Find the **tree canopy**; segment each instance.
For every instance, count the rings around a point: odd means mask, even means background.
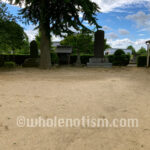
[[[141,47],[137,52],[138,55],[146,55],[147,53],[146,49],[143,47]]]
[[[132,54],[135,55],[136,53],[136,52],[135,48],[131,45],[126,48],[132,50]]]
[[[73,47],[73,52],[74,54],[77,53],[77,49],[78,51],[79,49],[80,53],[88,54],[92,54],[94,49],[94,47],[93,36],[89,34],[86,34],[80,33],[78,34],[73,34],[68,36],[64,38],[65,39],[61,41],[61,45],[69,46]]]
[[[8,6],[7,8],[6,3],[4,3],[0,0],[0,21],[15,21],[20,18],[19,16],[15,16],[8,11]]]
[[[101,27],[97,24],[96,15],[96,13],[99,12],[99,8],[97,4],[89,0],[42,0],[36,1],[38,0],[16,0],[14,4],[18,4],[25,3],[25,8],[22,9],[20,13],[25,18],[27,22],[31,22],[35,24],[40,24],[40,22],[44,22],[49,21],[50,29],[55,35],[63,35],[63,33],[73,33],[72,29],[80,30],[82,28],[81,27],[86,29],[88,28],[84,25],[84,21],[88,21],[90,25],[94,24],[97,28]],[[42,14],[42,19],[41,17]]]
[[[107,43],[107,39],[104,39],[104,50],[106,50],[107,49],[112,47]]]
[[[4,53],[11,53],[11,52],[19,49],[21,50],[22,48],[24,52],[23,52],[24,54],[26,50],[29,49],[28,37],[27,36],[24,31],[22,27],[15,22],[16,17],[10,14],[7,9],[6,4],[3,4],[1,1],[0,3],[0,51]]]

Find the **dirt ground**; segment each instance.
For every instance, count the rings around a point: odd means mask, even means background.
[[[132,67],[107,69],[97,68],[80,68],[62,67],[60,68],[53,68],[52,70],[46,71],[35,69],[18,69],[14,71],[0,71],[0,150],[150,150],[150,69]],[[51,118],[55,116],[63,118],[79,118],[83,116],[87,116],[101,118],[107,118],[111,119],[116,118],[139,118],[139,128],[82,128],[84,127],[76,128],[26,128],[28,127],[20,128],[16,125],[16,118],[19,116],[24,116],[30,118],[36,118],[40,116],[44,118]]]

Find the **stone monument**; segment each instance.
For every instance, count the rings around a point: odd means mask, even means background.
[[[94,57],[89,59],[89,63],[87,63],[87,66],[90,67],[112,67],[112,66],[111,62],[110,64],[107,58],[104,58],[104,31],[100,30],[98,30],[95,34],[94,49]]]
[[[30,47],[30,58],[25,59],[24,64],[23,62],[23,67],[38,67],[40,63],[40,59],[38,55],[38,46],[35,40],[33,40],[32,42],[31,40]]]

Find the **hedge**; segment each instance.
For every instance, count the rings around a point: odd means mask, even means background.
[[[86,65],[89,61],[90,58],[95,57],[93,55],[83,54],[80,56],[81,62],[81,64],[85,64]],[[77,55],[71,55],[70,62],[71,64],[75,64],[77,59]]]
[[[4,64],[4,62],[8,62],[9,61],[14,62],[18,65],[22,65],[24,63],[25,59],[30,58],[30,55],[0,55],[0,66],[3,66]]]
[[[124,55],[111,55],[107,56],[109,60],[109,62],[113,64],[115,66],[127,66],[129,64],[130,60],[130,55],[126,55],[122,54]]]
[[[3,66],[4,64],[4,62],[8,61],[12,61],[16,63],[18,65],[22,65],[26,59],[30,58],[30,55],[0,55],[0,66]],[[83,54],[81,54],[81,63],[83,64],[87,64],[89,62],[89,58],[94,57],[93,55]],[[59,59],[56,53],[51,53],[51,56],[52,64],[56,64],[58,63],[58,59]],[[70,59],[70,63],[73,64],[75,64],[77,59],[77,55],[71,55]],[[63,62],[59,63],[61,64],[67,64],[67,61]]]
[[[22,65],[24,63],[25,59],[31,58],[30,57],[30,55],[0,55],[0,66],[3,66],[4,64],[4,62],[8,61],[12,61],[16,63],[18,65]],[[113,65],[128,65],[130,58],[130,56],[128,55],[118,56],[110,55],[108,56],[107,56],[109,60],[109,62],[113,63]],[[81,63],[85,65],[89,62],[89,58],[95,57],[93,55],[83,54],[82,53],[80,57],[81,59]],[[52,53],[51,56],[52,64],[57,64],[59,60],[59,59],[56,53]],[[77,59],[77,55],[71,55],[70,60],[70,64],[75,64]],[[64,61],[60,62],[60,66],[62,64],[67,64],[67,61]],[[146,66],[146,62],[145,60],[145,64]]]
[[[80,55],[81,63],[82,64],[86,65],[89,61],[89,58],[95,57],[93,55],[83,54]],[[68,56],[64,55],[60,54],[62,55],[58,58],[59,60],[59,64],[67,64],[68,62],[67,61],[67,57]],[[77,59],[77,55],[71,55],[70,58],[70,64],[75,64]]]
[[[4,67],[9,69],[13,68],[17,67],[16,66],[15,62],[9,61],[8,62],[4,62]]]
[[[125,55],[125,52],[121,49],[120,49],[116,50],[117,51],[113,54],[117,56]]]
[[[137,59],[137,66],[140,67],[146,67],[147,63],[147,56],[139,56]]]

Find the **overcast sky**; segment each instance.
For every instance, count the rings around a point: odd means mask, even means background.
[[[103,30],[105,31],[105,36],[107,39],[109,44],[114,48],[125,48],[129,45],[133,45],[137,50],[142,46],[146,47],[145,46],[145,42],[146,40],[150,40],[150,0],[92,0],[97,3],[101,9],[101,13],[97,14],[98,21],[99,25],[103,26]],[[20,25],[24,27],[25,31],[28,35],[31,41],[35,36],[36,33],[37,35],[37,31],[33,31],[34,27],[33,25],[26,26],[19,22]],[[9,9],[9,11],[13,14],[17,15],[17,13],[20,7],[8,5]],[[53,41],[57,41],[61,39],[58,37],[53,37]],[[88,26],[89,26],[87,22],[84,23]]]

